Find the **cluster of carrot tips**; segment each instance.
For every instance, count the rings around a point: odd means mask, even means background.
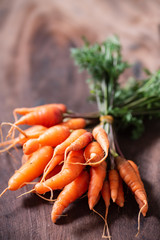
[[[67,114],[67,107],[63,104],[50,104],[31,108],[18,108],[13,111],[15,119],[15,123],[2,123],[1,127],[5,125],[11,126],[7,136],[12,138],[10,140],[2,141],[0,153],[7,151],[18,144],[22,146],[23,150],[22,165],[9,179],[7,188],[0,193],[0,197],[8,190],[15,191],[29,183],[35,186],[29,192],[33,192],[46,200],[54,202],[51,214],[51,218],[54,223],[62,215],[64,210],[71,203],[82,196],[87,193],[89,209],[101,216],[105,223],[102,238],[111,238],[107,222],[108,211],[111,200],[119,206],[123,207],[125,201],[123,187],[123,182],[130,188],[135,197],[140,209],[138,216],[138,234],[140,230],[140,214],[146,215],[148,208],[147,196],[136,164],[132,160],[127,160],[117,152],[115,145],[114,136],[112,127],[113,119],[111,116],[101,117],[99,125],[94,125],[90,131],[87,130],[88,121],[87,116],[79,117]],[[95,210],[95,207],[101,197],[103,198],[106,209],[104,217]],[[53,200],[53,191],[61,190],[57,198]],[[51,196],[48,200],[42,195],[47,192],[51,192]],[[26,130],[22,130],[19,125],[31,125]],[[20,132],[19,136],[15,138],[15,129]],[[22,115],[18,120],[17,114]],[[32,181],[39,178],[37,182]]]

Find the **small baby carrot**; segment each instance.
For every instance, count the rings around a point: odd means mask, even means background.
[[[42,174],[45,167],[51,158],[53,154],[53,150],[52,147],[48,146],[47,146],[40,148],[38,151],[34,152],[27,162],[22,165],[14,174],[9,180],[8,185],[8,187],[4,190],[0,196],[8,189],[12,191],[14,191],[20,188],[25,185],[26,182],[30,182],[34,180],[34,179],[38,177]]]
[[[58,104],[47,104],[34,107],[28,108],[16,108],[13,110],[13,114],[15,117],[16,120],[16,114],[25,115],[36,110],[40,110],[38,109],[43,108],[50,106],[48,107],[56,107],[60,109],[64,114],[67,110],[66,106],[64,104],[60,104],[56,103]]]
[[[96,163],[92,163],[92,165],[94,165],[102,162],[106,159],[108,155],[109,145],[109,141],[108,136],[104,129],[102,127],[98,126],[94,128],[92,132],[94,138],[100,145],[104,151],[105,152],[105,156],[99,161]]]
[[[139,178],[136,173],[134,169],[129,162],[125,159],[119,156],[115,158],[116,163],[118,171],[119,171],[120,175],[124,181],[129,187],[134,194],[146,205],[147,205],[147,201],[145,189],[144,188],[139,180]]]
[[[138,167],[132,160],[128,160],[128,161],[134,169],[139,179],[139,180],[143,187],[144,187],[144,185],[141,179],[139,172]],[[136,200],[138,204],[140,209],[143,207],[143,202],[136,196],[135,195],[135,200]],[[146,205],[142,210],[143,217],[144,215],[145,217],[148,210],[148,205]]]
[[[139,233],[140,229],[140,216],[141,212],[145,210],[145,212],[143,212],[144,217],[148,209],[148,205],[147,196],[144,187],[139,180],[139,177],[138,177],[136,172],[130,163],[125,159],[123,157],[117,156],[115,159],[118,171],[119,171],[120,175],[124,181],[128,186],[134,194],[137,201],[140,207],[141,207],[138,216],[138,231],[136,235],[136,237]]]
[[[85,161],[83,155],[83,151],[81,150],[79,151],[71,151],[68,155],[66,160],[63,165],[62,169],[58,174],[51,178],[43,182],[37,183],[35,186],[35,191],[39,193],[39,194],[43,194],[46,192],[50,191],[50,189],[54,190],[58,189],[62,189],[64,187],[76,178],[82,171],[84,167],[83,165],[79,164],[80,163],[84,163]],[[76,163],[78,164],[75,164]]]
[[[53,206],[53,208],[51,214],[51,218],[54,223],[56,222],[57,218],[61,215],[65,208],[67,208],[68,205],[73,202],[77,199],[79,198],[86,192],[88,188],[89,178],[89,174],[85,171],[83,171],[77,178],[67,185],[64,188],[59,195]]]
[[[99,164],[99,165],[95,167],[91,167],[90,170],[90,179],[88,191],[88,202],[90,210],[93,210],[94,207],[98,196],[102,188],[104,180],[106,176],[106,172],[107,164],[104,160],[103,162]]]
[[[124,205],[124,198],[123,183],[121,178],[119,175],[119,183],[118,194],[116,200],[116,204],[121,207],[125,206]]]
[[[63,114],[61,110],[59,108],[51,106],[47,106],[49,107],[41,107],[38,109],[34,111],[22,116],[21,118],[16,121],[15,121],[14,125],[20,125],[24,124],[29,125],[42,125],[46,127],[50,127],[55,125],[61,123],[63,118]],[[13,125],[9,131],[8,136],[9,136],[14,128],[14,126]]]
[[[102,190],[101,191],[102,197],[105,203],[106,208],[105,215],[105,223],[102,237],[109,238],[110,238],[110,235],[108,226],[107,221],[108,211],[110,203],[111,194],[110,193],[110,185],[108,181],[109,180],[105,180],[103,184]],[[108,235],[109,236],[105,237],[105,224],[107,228],[107,233]]]
[[[119,185],[119,175],[116,169],[110,169],[109,172],[109,180],[111,195],[111,199],[112,197],[113,202],[115,202],[117,198]]]
[[[71,118],[73,119],[68,119],[67,121],[63,121],[63,122],[59,124],[62,125],[63,125],[68,127],[73,130],[85,128],[87,123],[86,124],[86,120],[83,118]]]
[[[29,139],[25,144],[24,142],[23,148],[23,152],[26,154],[30,154],[40,147],[41,146],[50,146],[55,147],[61,143],[64,142],[65,138],[66,140],[70,134],[70,130],[69,128],[65,126],[55,125],[55,126],[48,128],[44,133],[39,136],[39,138],[35,139]]]

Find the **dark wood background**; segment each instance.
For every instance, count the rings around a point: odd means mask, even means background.
[[[45,103],[58,102],[65,103],[69,109],[79,112],[96,111],[96,105],[87,102],[88,88],[85,82],[86,73],[79,74],[70,56],[70,48],[82,45],[81,36],[85,35],[91,42],[102,41],[111,34],[118,34],[122,43],[124,58],[134,64],[132,72],[140,79],[142,75],[142,67],[147,67],[153,71],[160,67],[160,25],[159,13],[160,1],[125,1],[121,2],[117,0],[101,1],[96,0],[88,1],[75,1],[71,0],[63,1],[10,0],[0,1],[0,7],[0,96],[0,122],[6,121],[13,122],[12,110],[16,107],[30,107]],[[31,188],[31,186],[27,186],[16,192],[8,191],[0,200],[0,240],[32,239],[36,240],[64,239],[68,240],[91,239],[101,239],[104,223],[100,217],[89,211],[86,198],[77,201],[66,209],[67,217],[61,217],[55,225],[50,220],[51,204],[32,194],[16,198],[20,194]],[[138,165],[148,195],[149,209],[146,218],[141,217],[141,233],[137,239],[146,240],[160,240],[160,192],[159,188],[160,178],[160,126],[159,121],[146,122],[144,135],[137,141],[131,140],[127,132],[119,136],[120,145],[126,157],[135,161]],[[130,191],[125,188],[125,206],[121,209],[112,203],[109,210],[108,221],[109,227],[113,240],[133,240],[137,231],[137,223],[138,207]],[[8,153],[0,154],[0,192],[6,187],[9,178],[21,164],[22,151],[19,147],[18,151],[12,150]],[[104,215],[104,204],[101,199],[95,209]],[[3,129],[4,134],[8,131],[7,127]],[[123,76],[123,82],[129,73]]]

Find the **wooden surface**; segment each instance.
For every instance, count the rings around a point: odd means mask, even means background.
[[[78,112],[96,111],[96,106],[87,102],[88,90],[85,82],[86,74],[79,74],[70,57],[69,47],[81,45],[81,36],[86,35],[92,42],[104,40],[109,35],[115,33],[120,36],[123,47],[123,51],[125,58],[135,64],[133,71],[140,78],[142,74],[140,67],[144,66],[154,70],[160,66],[159,43],[159,1],[125,1],[121,3],[117,1],[96,1],[56,1],[5,0],[0,2],[0,50],[1,54],[0,65],[0,122],[5,121],[13,122],[12,110],[16,107],[29,107],[52,102],[62,102],[67,104],[68,108]],[[100,217],[88,210],[87,198],[81,199],[70,205],[64,213],[68,217],[61,217],[56,224],[51,223],[50,214],[53,205],[32,194],[17,198],[15,197],[33,187],[27,186],[16,192],[6,192],[0,200],[0,240],[7,240],[37,240],[64,239],[69,240],[90,239],[94,240],[101,239],[104,223]],[[133,159],[138,165],[147,192],[149,204],[149,210],[146,218],[141,217],[141,232],[137,240],[160,240],[160,192],[159,188],[160,176],[160,123],[152,121],[146,124],[146,130],[143,136],[137,141],[132,141],[127,133],[121,134],[119,138],[121,148],[128,159]],[[108,221],[109,227],[113,240],[133,240],[137,231],[137,223],[138,207],[130,191],[125,189],[125,205],[122,210],[112,203],[109,210]],[[9,178],[21,164],[22,151],[19,147],[18,151],[12,150],[8,153],[0,154],[0,192],[6,187]],[[101,199],[95,210],[104,215],[104,204]],[[8,131],[7,127],[3,129],[4,134]]]

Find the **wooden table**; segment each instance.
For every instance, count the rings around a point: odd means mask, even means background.
[[[13,1],[12,5],[7,4],[1,3],[1,25],[2,29],[0,37],[1,42],[0,77],[0,122],[4,121],[13,122],[12,110],[16,107],[29,107],[52,102],[61,102],[66,104],[69,109],[79,112],[96,111],[96,105],[87,102],[88,92],[88,88],[85,82],[86,74],[79,75],[77,70],[74,65],[69,52],[70,47],[78,45],[81,34],[71,22],[71,29],[67,27],[66,21],[63,22],[63,15],[56,15],[55,8],[53,11],[56,21],[52,22],[52,14],[46,15],[47,11],[44,4],[41,12],[36,6],[36,1],[30,2],[24,1],[22,5],[19,1]],[[64,213],[68,216],[62,216],[55,225],[51,222],[50,215],[52,207],[52,203],[47,202],[32,193],[19,198],[16,197],[26,191],[32,188],[32,186],[27,186],[15,192],[7,191],[0,199],[0,239],[3,240],[41,240],[61,239],[70,240],[88,239],[94,240],[101,239],[104,222],[99,216],[89,210],[86,197],[79,200],[69,206]],[[131,140],[127,132],[119,136],[120,146],[126,158],[132,159],[138,164],[142,179],[144,183],[148,197],[149,205],[149,209],[146,218],[141,217],[141,231],[137,239],[146,240],[160,240],[160,192],[159,188],[160,176],[160,125],[159,121],[152,121],[145,124],[146,130],[143,136],[139,140],[135,141]],[[113,240],[129,240],[134,239],[137,232],[137,218],[139,209],[130,191],[125,186],[125,206],[121,209],[112,203],[109,209],[108,220],[109,229]],[[0,192],[7,186],[8,179],[21,164],[22,149],[18,147],[17,152],[14,148],[8,153],[4,153],[0,155],[1,166],[0,169]],[[104,216],[104,204],[102,198],[95,209]],[[97,35],[86,31],[84,27],[82,30],[92,39],[97,38]],[[3,129],[4,136],[8,129],[6,125]],[[57,29],[57,23],[61,23],[59,32]],[[78,14],[84,13],[77,10]],[[25,20],[23,28],[22,20]]]

